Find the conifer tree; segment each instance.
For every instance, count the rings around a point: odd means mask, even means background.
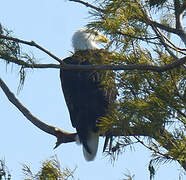
[[[91,20],[87,27],[101,31],[109,38],[110,42],[107,48],[112,52],[113,56],[109,59],[110,65],[106,66],[92,67],[92,69],[97,68],[104,70],[115,70],[117,73],[116,79],[118,91],[119,92],[117,102],[107,117],[102,117],[99,126],[101,130],[100,135],[107,135],[104,151],[115,158],[125,148],[139,143],[150,150],[153,156],[149,164],[149,169],[152,175],[154,163],[160,162],[175,161],[179,162],[180,166],[186,169],[186,140],[184,132],[186,121],[186,113],[185,109],[186,105],[186,65],[186,34],[184,21],[185,17],[186,4],[186,0],[155,0],[144,1],[142,0],[100,0],[92,4],[79,0],[69,0],[86,6],[90,8]],[[5,61],[7,65],[12,63],[20,67],[20,85],[23,85],[25,78],[25,68],[59,68],[59,64],[39,64],[35,62],[33,57],[21,51],[20,44],[25,44],[29,46],[33,46],[44,52],[60,63],[61,59],[57,57],[33,41],[29,42],[11,36],[11,32],[0,25],[0,59]],[[40,122],[27,111],[11,93],[5,83],[0,78],[0,85],[11,102],[32,122],[38,127],[44,131],[57,137],[56,147],[63,142],[71,142],[76,133],[70,134],[58,129]],[[66,65],[62,68],[74,68],[76,67]],[[79,66],[80,70],[87,67]]]

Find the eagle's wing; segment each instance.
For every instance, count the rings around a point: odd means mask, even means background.
[[[60,75],[62,87],[67,106],[69,111],[72,124],[76,129],[84,129],[85,132],[87,127],[88,126],[92,128],[96,128],[96,121],[106,113],[104,112],[108,109],[108,105],[114,101],[116,97],[116,87],[114,86],[110,87],[106,87],[102,81],[105,74],[105,72],[101,71],[92,71],[70,70],[66,70],[60,69]],[[84,51],[80,54],[76,54],[63,60],[68,64],[84,64],[88,65],[92,64],[92,59],[89,58],[95,58],[101,62],[104,62],[104,57],[100,56],[99,51]],[[114,85],[114,77],[108,77],[113,80],[112,82]],[[110,70],[110,76],[115,76]]]

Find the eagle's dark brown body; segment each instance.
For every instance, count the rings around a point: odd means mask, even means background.
[[[76,128],[80,141],[89,154],[91,153],[91,149],[86,142],[89,140],[89,132],[98,132],[97,124],[100,118],[104,116],[107,112],[110,105],[114,103],[116,96],[117,92],[114,78],[116,77],[112,71],[96,71],[91,70],[87,71],[77,70],[63,70],[61,67],[60,74],[61,84],[66,102],[69,112],[71,121],[74,128]],[[104,50],[86,50],[82,51],[78,51],[73,55],[63,60],[64,63],[69,64],[79,64],[83,65],[100,64],[109,63],[105,60],[109,57],[109,53]]]

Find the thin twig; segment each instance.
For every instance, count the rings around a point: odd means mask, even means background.
[[[141,144],[145,147],[149,149],[150,150],[151,150],[160,155],[169,159],[175,160],[173,157],[167,154],[164,154],[157,150],[151,147],[146,145],[143,141],[141,141],[138,137],[134,136],[135,139]]]
[[[130,34],[124,33],[120,31],[115,32],[120,35],[125,36],[132,38],[141,40],[149,43],[156,44],[155,42],[149,40],[155,40],[159,38],[157,37],[138,37]]]
[[[153,24],[151,24],[151,26],[154,31],[159,38],[160,42],[161,42],[167,52],[177,61],[178,59],[179,58],[175,55],[174,54],[169,48],[168,44],[166,43],[164,39],[160,30]]]
[[[172,43],[168,39],[160,30],[155,27],[154,32],[155,30],[158,35],[159,33],[159,37],[162,44],[163,44],[165,48],[173,58],[177,60],[178,59],[177,56],[173,55],[175,54],[169,49],[172,49],[177,52],[181,53],[182,55],[186,55],[186,53],[181,50],[177,49],[177,47]],[[167,40],[170,44],[166,43]],[[186,49],[182,49],[185,51]]]
[[[181,51],[186,51],[186,49],[185,48],[179,48],[179,47],[177,47],[174,43],[171,42],[163,33],[159,31],[163,38],[164,37],[164,39],[169,43],[170,43],[171,45],[169,45],[166,43],[170,48],[172,48],[173,50],[178,51],[180,53],[184,54],[184,55],[186,55],[186,53],[183,52]],[[172,45],[172,46],[171,46]]]

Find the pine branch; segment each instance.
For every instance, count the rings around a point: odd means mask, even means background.
[[[144,64],[138,64],[120,65],[72,65],[61,63],[61,68],[65,69],[76,70],[134,70],[147,71],[162,72],[166,71],[171,70],[185,64],[186,62],[186,56],[177,60],[172,63],[162,66],[156,66]]]
[[[16,38],[11,37],[2,35],[0,33],[0,39],[4,39],[13,41],[15,42],[24,44],[35,47],[40,50],[42,51],[54,59],[59,62],[61,62],[61,59],[56,56],[55,55],[51,53],[47,50],[39,45],[33,41],[27,41]]]
[[[24,68],[60,68],[68,70],[83,70],[81,71],[90,70],[130,70],[149,71],[160,72],[164,72],[170,70],[174,70],[172,69],[177,68],[186,63],[186,56],[177,60],[172,63],[162,66],[156,66],[145,64],[138,64],[120,65],[74,65],[66,64],[61,61],[61,65],[55,64],[32,64],[26,63],[26,62],[21,60],[17,60],[16,58],[11,57],[7,59],[10,62],[12,62],[16,64],[24,66]]]
[[[44,64],[28,63],[23,60],[15,58],[16,57],[8,56],[4,57],[4,56],[0,54],[0,58],[1,58],[7,61],[8,62],[10,62],[24,67],[25,68],[37,68],[35,69],[39,68],[44,69],[51,68],[56,68],[54,69],[59,68],[60,68],[60,65],[58,64]]]
[[[172,63],[162,66],[156,66],[145,64],[139,64],[119,65],[71,65],[63,63],[63,61],[59,58],[33,41],[27,41],[16,38],[0,35],[0,39],[5,39],[14,41],[20,43],[35,47],[49,55],[51,57],[58,61],[60,64],[61,62],[61,68],[65,69],[78,70],[136,70],[149,71],[162,72],[176,68],[186,63],[186,56],[182,58],[178,59]],[[13,62],[20,65],[24,65],[24,67],[31,68],[59,68],[59,65],[51,64],[30,64],[20,60],[16,60],[15,58],[11,57],[9,57],[8,61]]]

